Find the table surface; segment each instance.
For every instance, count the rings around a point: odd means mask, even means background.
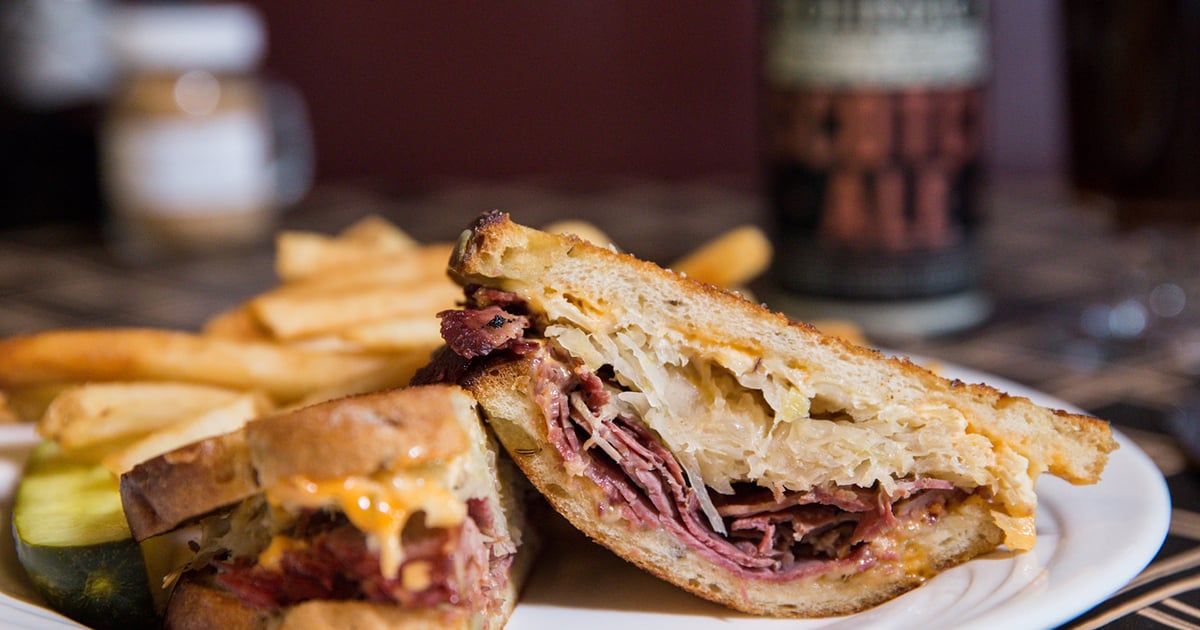
[[[1200,484],[1183,444],[1170,430],[1178,408],[1197,394],[1200,339],[1174,319],[1152,318],[1146,334],[1104,339],[1084,332],[1097,322],[1137,323],[1138,305],[1149,303],[1148,290],[1163,283],[1158,234],[1116,235],[1107,215],[1051,181],[1007,181],[993,184],[988,191],[980,246],[985,262],[984,288],[995,306],[983,325],[954,335],[928,339],[887,339],[888,346],[989,372],[1045,392],[1113,422],[1151,455],[1166,477],[1175,503],[1170,534],[1155,563],[1172,563],[1173,569],[1087,613],[1069,627],[1094,627],[1095,620],[1106,620],[1108,627],[1193,627],[1200,622],[1200,590],[1165,596],[1200,571]],[[270,244],[209,257],[136,266],[116,261],[93,228],[50,226],[0,234],[0,336],[79,326],[148,326],[193,330],[211,316],[275,285]],[[716,184],[621,181],[586,187],[549,187],[536,184],[459,184],[431,194],[385,197],[351,189],[322,189],[284,217],[284,227],[332,232],[369,213],[387,217],[421,240],[451,240],[477,213],[490,208],[509,210],[519,222],[538,226],[555,219],[580,218],[597,224],[630,252],[665,264],[719,232],[743,223],[768,224],[761,200],[752,194]]]

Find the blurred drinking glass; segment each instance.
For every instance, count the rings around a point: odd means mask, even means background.
[[[1164,342],[1183,371],[1200,374],[1200,3],[1193,0],[1155,0],[1134,3],[1115,0],[1065,0],[1063,7],[1067,56],[1072,185],[1111,212],[1118,231],[1118,256],[1111,297],[1086,309],[1081,320],[1082,331],[1096,339],[1112,341]]]

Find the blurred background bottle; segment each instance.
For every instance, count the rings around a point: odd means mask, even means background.
[[[101,134],[102,177],[110,211],[108,230],[117,253],[130,261],[138,262],[250,244],[266,239],[275,227],[278,207],[273,159],[273,136],[265,88],[257,72],[265,51],[265,27],[257,12],[241,4],[153,4],[123,6],[114,13],[110,32],[122,80],[109,105]]]
[[[767,94],[767,193],[779,229],[777,278],[784,291],[778,303],[799,319],[844,318],[855,320],[876,338],[932,335],[966,328],[986,318],[990,305],[979,287],[981,267],[976,245],[983,122],[983,91],[988,70],[986,3],[980,0],[776,0],[769,5],[765,29],[764,71]]]
[[[103,214],[103,203],[99,189],[96,126],[104,103],[112,88],[114,72],[106,41],[108,12],[112,4],[106,0],[7,0],[0,3],[0,230],[49,222],[92,224]]]

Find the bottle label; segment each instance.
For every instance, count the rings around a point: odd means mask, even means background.
[[[274,187],[270,164],[270,136],[262,117],[249,112],[239,111],[193,119],[183,117],[125,118],[114,120],[108,130],[105,161],[110,191],[117,206],[171,216],[192,216],[270,208]]]

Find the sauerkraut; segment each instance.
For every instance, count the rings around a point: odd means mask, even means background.
[[[576,326],[572,316],[587,319],[581,310],[568,308],[549,314],[555,323],[544,328],[545,337],[595,371],[610,365],[617,383],[625,390],[617,396],[674,452],[692,481],[719,493],[733,493],[733,483],[750,482],[776,490],[805,490],[825,484],[875,486],[890,492],[899,478],[930,477],[947,480],[967,491],[982,487],[1012,506],[1016,516],[1037,502],[1023,457],[1008,449],[997,449],[987,437],[970,431],[964,413],[949,406],[880,404],[833,378],[815,376],[822,371],[787,364],[784,359],[755,356],[752,352],[687,338],[678,331],[662,329],[647,331],[634,324],[591,334],[585,321]],[[706,495],[701,497],[711,518],[715,513]]]

